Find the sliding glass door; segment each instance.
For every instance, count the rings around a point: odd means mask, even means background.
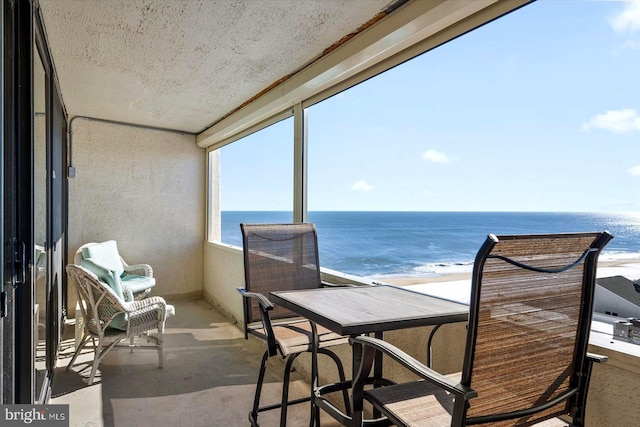
[[[33,86],[33,164],[33,231],[31,251],[32,260],[31,277],[33,293],[33,357],[34,401],[44,403],[49,399],[51,382],[66,312],[63,297],[64,271],[66,247],[66,220],[63,214],[66,210],[66,116],[57,88],[38,9],[34,9]]]
[[[2,278],[0,291],[0,404],[26,404],[46,402],[50,395],[52,377],[66,313],[66,276],[63,271],[66,261],[67,196],[66,159],[67,116],[57,86],[37,2],[14,0],[2,0],[0,20],[2,39],[0,46],[0,130],[2,137],[0,148],[0,177],[2,192],[0,196],[0,251]]]

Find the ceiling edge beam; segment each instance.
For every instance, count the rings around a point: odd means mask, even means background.
[[[409,48],[472,15],[497,3],[504,3],[505,0],[440,0],[431,2],[421,1],[411,1],[349,40],[318,59],[242,108],[218,122],[197,135],[197,144],[204,148],[222,141],[227,141],[235,135],[294,105],[328,89],[404,50]]]

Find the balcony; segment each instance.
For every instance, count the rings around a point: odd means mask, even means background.
[[[88,351],[69,373],[64,370],[74,350],[73,323],[67,325],[54,379],[51,404],[70,404],[71,425],[119,426],[134,423],[141,425],[244,425],[252,402],[259,361],[264,348],[262,343],[252,338],[245,340],[236,320],[241,299],[235,292],[233,284],[241,283],[242,262],[239,249],[208,243],[205,249],[205,299],[173,301],[178,315],[168,320],[165,335],[165,364],[162,370],[157,369],[157,352],[137,350],[131,353],[125,348],[118,348],[109,353],[100,365],[98,381],[90,387],[82,380],[89,375],[89,365],[80,363],[92,359]],[[587,411],[588,425],[603,427],[633,425],[636,419],[633,397],[640,381],[640,350],[632,344],[613,341],[605,325],[592,332],[591,351],[609,356],[608,363],[594,366]],[[466,329],[464,324],[444,325],[434,339],[434,367],[442,372],[452,372],[461,368]],[[419,358],[424,359],[425,347],[430,328],[423,328],[407,339],[407,333],[389,333],[384,337]],[[309,390],[307,376],[308,357],[303,356],[298,363],[291,396],[304,396]],[[263,398],[276,402],[280,394],[280,373],[268,372]],[[309,405],[302,404],[290,408],[289,425],[296,426],[307,425]],[[261,425],[278,425],[278,410],[260,414]],[[349,375],[350,349],[345,345],[339,352]],[[321,379],[321,383],[335,380],[333,368],[321,366],[321,371],[330,375]],[[323,271],[334,281],[356,279],[335,272]],[[402,379],[392,365],[385,365],[385,377]],[[328,426],[338,425],[324,414],[321,425]],[[276,357],[269,362],[280,366]]]
[[[309,58],[297,58],[283,70],[273,68],[268,54],[262,77],[245,77],[234,71],[219,80],[243,85],[242,90],[191,78],[194,70],[220,70],[195,46],[156,49],[160,60],[150,67],[149,42],[183,41],[185,37],[170,35],[160,15],[169,17],[168,23],[185,23],[185,34],[194,34],[196,29],[228,28],[224,25],[195,25],[180,14],[164,13],[162,8],[127,10],[117,17],[118,8],[104,11],[87,2],[40,0],[35,16],[48,25],[37,34],[42,57],[50,57],[33,89],[44,100],[46,84],[58,89],[69,114],[38,111],[41,124],[58,115],[65,128],[57,129],[55,166],[44,183],[64,190],[65,200],[48,201],[69,243],[53,243],[53,272],[63,276],[63,259],[72,259],[76,248],[89,241],[118,240],[125,258],[152,263],[159,281],[154,294],[166,296],[177,308],[177,316],[167,322],[165,369],[158,370],[155,352],[113,350],[100,365],[101,379],[93,386],[86,386],[80,364],[71,373],[64,370],[73,353],[75,290],[71,283],[68,295],[69,319],[54,376],[51,403],[70,404],[71,425],[206,425],[246,425],[263,345],[243,338],[237,323],[242,318],[241,301],[235,290],[243,281],[241,254],[237,248],[203,242],[215,234],[220,218],[220,164],[218,147],[289,115],[301,123],[303,108],[446,42],[529,2],[525,0],[371,2],[372,11],[358,10],[357,24],[368,22],[382,6],[395,2],[399,9],[384,9],[389,19],[377,21],[364,33],[325,55],[324,47],[348,34],[350,27],[327,32],[322,28],[304,32],[328,36],[328,40],[318,40],[315,48],[301,45],[296,53],[309,53]],[[609,355],[609,362],[594,371],[588,411],[591,426],[636,425],[633,397],[640,384],[640,354],[608,339],[605,331],[592,351]],[[464,324],[443,327],[435,339],[434,367],[446,373],[461,368]],[[421,331],[418,345],[400,334],[387,334],[387,339],[423,359],[428,329]],[[309,360],[301,358],[292,394],[297,397],[308,392],[305,369]],[[290,426],[306,425],[308,407],[302,404],[290,411]],[[280,376],[271,374],[264,395],[276,401],[280,391]],[[304,175],[300,172],[293,183],[296,210],[302,205]],[[240,36],[265,25],[250,25],[209,39],[224,40],[227,35]],[[293,44],[291,34],[263,52],[279,52]],[[131,20],[157,27],[159,31],[128,31]],[[183,87],[167,77],[179,74],[167,68],[169,61],[184,72]],[[264,425],[277,425],[277,411],[260,415]],[[238,70],[251,70],[254,57],[250,51]],[[296,171],[303,171],[302,160],[308,158],[302,150],[296,153]],[[328,272],[333,282],[354,280],[336,272]],[[39,159],[46,160],[44,138],[40,138]],[[190,118],[203,114],[201,124],[173,119]],[[108,50],[116,53],[111,64],[102,57]],[[276,87],[268,86],[284,76],[292,76]],[[271,9],[254,17],[278,16]],[[340,355],[348,362],[350,350],[345,346]],[[179,53],[177,61],[161,58],[171,53]],[[207,14],[194,9],[194,16],[207,19]],[[70,45],[89,40],[87,47]],[[251,47],[255,43],[247,41],[239,47]],[[226,17],[216,9],[211,16]],[[279,2],[269,2],[266,7],[275,8]],[[35,135],[55,134],[49,129]],[[31,117],[31,110],[22,112],[23,117]],[[150,39],[134,39],[148,33]],[[70,25],[71,16],[80,19]],[[105,77],[113,77],[111,87]]]

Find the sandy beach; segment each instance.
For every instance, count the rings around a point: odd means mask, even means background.
[[[640,258],[636,259],[630,259],[611,261],[601,261],[598,265],[597,277],[609,277],[619,275],[624,276],[631,280],[636,280],[640,278]],[[469,281],[472,273],[456,273],[437,276],[425,277],[385,277],[383,282],[399,286],[408,286],[421,284],[447,282],[460,281]]]

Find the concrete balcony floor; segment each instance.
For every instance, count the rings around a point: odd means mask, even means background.
[[[70,426],[137,426],[209,426],[235,427],[249,424],[247,415],[252,405],[259,363],[265,348],[263,343],[253,338],[245,341],[242,331],[205,300],[175,302],[176,316],[169,319],[166,325],[164,347],[165,360],[163,369],[158,369],[158,358],[156,350],[136,349],[131,353],[126,347],[116,347],[107,354],[101,363],[93,386],[87,384],[94,352],[89,348],[84,350],[70,371],[65,370],[74,352],[74,326],[67,325],[53,382],[51,404],[70,404]],[[263,403],[277,402],[280,398],[283,364],[271,357],[263,390]],[[308,426],[309,404],[303,403],[289,407],[288,426]],[[293,372],[290,398],[301,397],[309,393],[309,382]],[[279,409],[260,413],[259,422],[264,427],[279,425]],[[324,413],[321,419],[323,426],[330,427],[339,425]]]

